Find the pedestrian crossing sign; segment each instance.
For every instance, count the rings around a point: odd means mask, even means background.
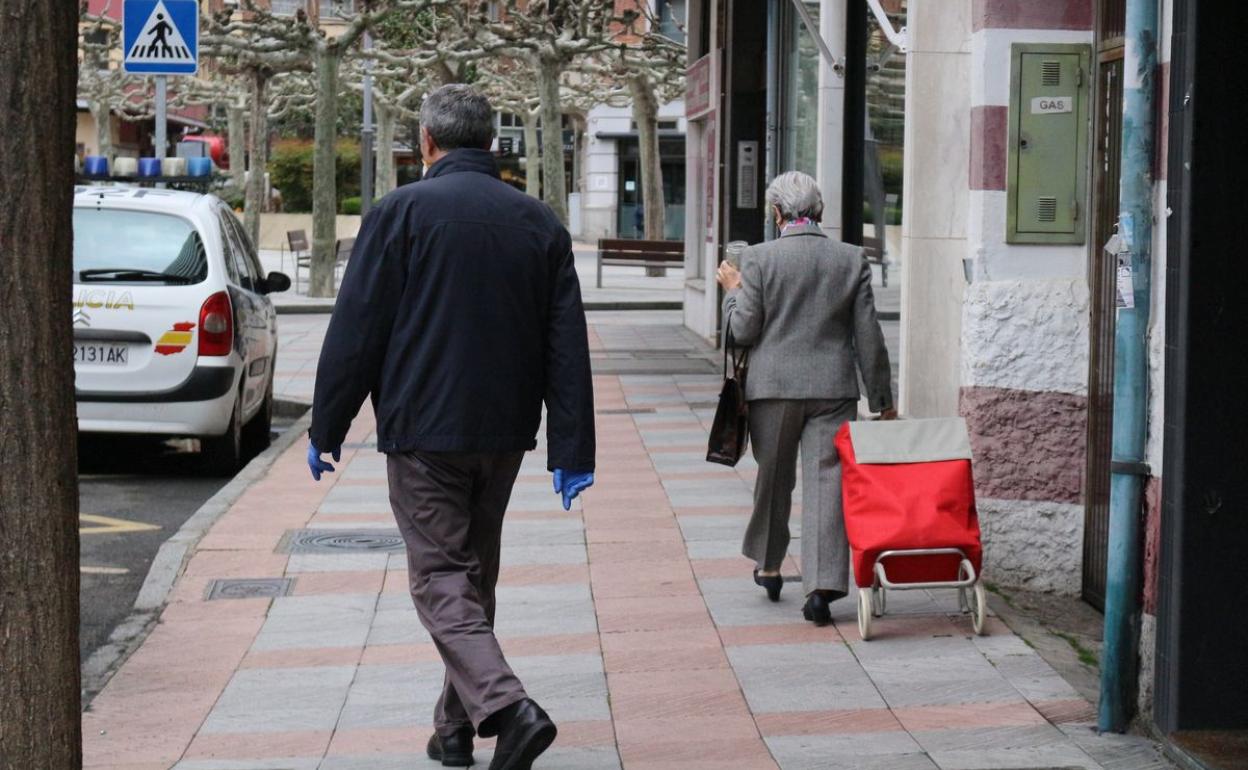
[[[199,17],[197,0],[124,0],[123,15],[124,68],[126,72],[162,75],[194,74],[197,70]]]

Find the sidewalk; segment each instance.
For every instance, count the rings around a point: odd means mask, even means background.
[[[684,298],[684,271],[680,268],[669,268],[665,277],[647,277],[643,269],[628,267],[604,267],[603,288],[596,287],[596,246],[584,243],[574,243],[575,262],[587,308],[596,310],[645,309],[678,309]],[[329,313],[332,309],[334,300],[307,297],[308,273],[307,268],[300,270],[298,286],[294,285],[295,273],[294,259],[291,253],[261,249],[260,254],[263,269],[267,272],[282,271],[292,278],[292,289],[272,296],[279,313]]]
[[[603,368],[624,351],[640,362],[626,374],[596,374],[599,450],[598,484],[567,514],[551,490],[542,446],[526,458],[505,525],[498,632],[516,672],[561,727],[558,741],[536,766],[567,769],[938,768],[1169,768],[1143,738],[1094,735],[1092,708],[1032,650],[994,617],[987,637],[974,637],[951,592],[895,593],[871,643],[859,641],[852,601],[834,603],[835,627],[818,629],[801,620],[798,585],[787,585],[782,603],[772,605],[750,580],[750,563],[738,554],[756,468],[747,458],[735,469],[704,463],[706,431],[719,385],[717,374],[672,372],[671,349],[683,343],[688,371],[709,363],[670,318],[645,326],[630,325],[621,315],[595,315],[590,341]],[[384,457],[375,452],[371,411],[366,407],[348,437],[339,471],[316,485],[309,480],[299,441],[215,523],[187,564],[158,625],[84,714],[85,766],[92,768],[208,770],[380,770],[440,767],[422,756],[442,668],[407,596],[405,561],[386,499]],[[315,330],[288,331],[283,318],[283,355],[315,338]],[[491,742],[477,748],[478,767],[488,766]],[[800,566],[793,557],[784,572],[796,576]]]

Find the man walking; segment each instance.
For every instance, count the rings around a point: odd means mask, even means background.
[[[407,547],[411,594],[421,621],[430,634],[447,668],[443,691],[436,707],[428,754],[446,766],[471,765],[473,736],[499,736],[490,770],[523,770],[555,740],[556,726],[527,693],[504,659],[493,629],[503,516],[525,451],[533,449],[545,401],[549,466],[565,507],[593,482],[595,448],[593,401],[586,326],[569,234],[546,205],[501,182],[490,150],[495,115],[488,101],[463,84],[440,87],[425,99],[421,112],[421,151],[428,168],[423,181],[389,193],[365,218],[341,287],[318,366],[308,460],[314,479],[334,468],[320,456],[328,451],[336,461],[351,420],[369,394],[376,413],[378,449],[386,453],[391,506]]]

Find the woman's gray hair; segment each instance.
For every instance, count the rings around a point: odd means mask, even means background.
[[[439,149],[447,151],[460,148],[488,149],[491,145],[494,133],[494,112],[487,98],[467,84],[449,84],[437,88],[425,97],[420,112],[421,125],[427,132]]]
[[[823,211],[823,204],[821,192],[815,179],[803,172],[791,171],[777,176],[768,187],[766,193],[766,200],[768,204],[779,208],[781,216],[786,222],[805,217],[820,221]]]

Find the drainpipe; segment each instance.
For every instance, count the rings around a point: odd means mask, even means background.
[[[1119,308],[1116,326],[1111,481],[1104,638],[1098,727],[1104,732],[1125,732],[1134,709],[1138,677],[1138,643],[1140,614],[1141,502],[1144,479],[1149,473],[1145,460],[1148,402],[1147,334],[1150,321],[1153,177],[1157,19],[1156,0],[1127,0],[1124,37],[1125,41],[1123,116],[1121,151],[1119,232],[1132,267],[1134,308]]]

